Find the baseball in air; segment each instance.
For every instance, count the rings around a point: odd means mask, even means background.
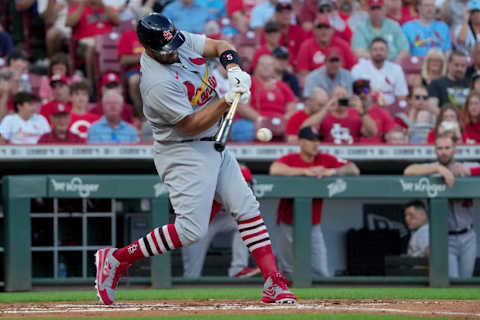
[[[270,141],[272,138],[272,133],[270,129],[266,128],[261,128],[257,130],[256,136],[259,141],[266,142]]]

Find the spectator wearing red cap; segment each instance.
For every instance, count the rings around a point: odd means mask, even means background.
[[[372,39],[380,37],[386,41],[389,53],[388,60],[393,61],[400,61],[405,56],[409,54],[409,46],[408,41],[399,24],[395,21],[385,17],[386,13],[383,0],[368,0],[368,7],[369,19],[360,25],[355,29],[352,41],[352,46],[358,58],[370,59],[369,50]]]
[[[123,96],[123,89],[121,84],[121,80],[118,74],[111,72],[105,73],[102,78],[101,96],[108,90],[112,89],[116,91]],[[121,114],[122,120],[123,120],[131,124],[134,122],[133,109],[131,105],[124,103]],[[99,116],[103,116],[103,108],[102,101],[99,101],[90,111],[90,112]]]
[[[389,105],[400,100],[405,100],[408,95],[408,88],[402,68],[398,64],[388,61],[387,62],[388,50],[388,46],[386,41],[382,38],[379,37],[372,40],[369,51],[370,60],[362,59],[359,62],[352,70],[352,77],[354,80],[361,79],[366,79],[370,80],[370,84],[373,91],[381,94],[385,105]]]
[[[328,101],[329,98],[327,92],[323,89],[319,87],[314,87],[311,91],[309,96],[305,103],[304,109],[296,111],[289,119],[287,123],[286,128],[287,142],[298,142],[298,133],[304,121],[312,115],[324,107]]]
[[[56,111],[58,107],[61,106],[60,108],[65,110],[66,112],[70,112],[72,108],[72,105],[70,101],[70,89],[68,84],[68,80],[65,76],[61,75],[53,75],[50,79],[50,85],[52,89],[53,100],[43,105],[40,110],[40,114],[42,114],[50,123],[50,116],[55,109]]]
[[[140,43],[137,35],[136,30],[129,30],[120,36],[118,48],[118,55],[120,59],[120,63],[126,71],[125,76],[125,80],[127,84],[129,97],[135,107],[136,110],[142,110],[142,101],[139,89],[140,75],[139,71],[140,69],[140,57],[144,49]]]
[[[66,25],[67,26],[72,28],[72,37],[79,42],[81,49],[84,53],[86,65],[86,71],[87,77],[93,84],[94,80],[94,58],[95,36],[111,33],[113,31],[113,27],[121,23],[121,19],[119,13],[113,8],[105,5],[102,0],[81,0],[69,8]]]
[[[69,126],[69,131],[80,136],[85,139],[87,138],[88,130],[92,123],[98,120],[100,117],[99,115],[88,112],[89,91],[89,87],[88,82],[82,81],[74,83],[70,86],[72,106],[71,114],[71,118]]]
[[[332,92],[331,99],[318,111],[311,115],[308,119],[303,122],[302,127],[309,126],[314,126],[319,128],[323,141],[336,144],[352,144],[357,142],[363,137],[373,137],[377,135],[377,129],[375,121],[365,111],[359,97],[355,96],[349,99],[345,88],[338,86]]]
[[[327,52],[325,65],[313,71],[307,75],[303,95],[305,97],[309,97],[313,88],[318,87],[324,89],[329,95],[333,89],[340,85],[347,89],[349,95],[351,95],[352,81],[351,73],[348,70],[341,68],[342,62],[342,55],[339,49],[333,48]]]
[[[334,31],[329,20],[324,18],[319,18],[316,23],[314,31],[314,37],[304,41],[300,48],[297,58],[297,65],[296,67],[300,77],[300,81],[304,80],[308,73],[324,65],[327,53],[334,48],[340,51],[342,55],[342,65],[344,68],[349,70],[356,64],[357,60],[354,54],[350,48],[347,42],[337,37],[333,36]]]
[[[85,139],[82,138],[76,134],[69,131],[68,129],[70,121],[70,114],[63,104],[55,104],[51,109],[50,115],[50,119],[51,127],[52,131],[44,134],[39,138],[38,144],[60,144],[64,143],[71,144],[80,144],[85,143]]]

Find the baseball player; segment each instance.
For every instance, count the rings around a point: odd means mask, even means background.
[[[477,250],[476,249],[476,235],[473,229],[473,199],[456,200],[449,200],[448,229],[449,238],[448,236],[449,277],[453,278],[464,277],[471,277],[473,274]],[[454,184],[455,176],[463,176],[478,175],[480,171],[478,167],[480,164],[472,162],[466,163],[460,163],[455,161],[456,146],[453,138],[451,132],[446,132],[437,136],[435,142],[435,149],[437,161],[429,164],[411,164],[404,170],[404,174],[410,176],[419,176],[426,175],[441,176],[451,188]]]
[[[320,136],[312,127],[308,126],[299,130],[298,135],[298,140],[300,144],[300,153],[292,153],[285,155],[273,162],[270,168],[270,174],[280,176],[311,176],[319,179],[323,177],[336,176],[358,175],[360,172],[358,168],[355,164],[325,153],[319,153],[318,148]],[[292,246],[293,242],[291,225],[293,221],[293,199],[281,199],[277,211],[277,222],[280,226],[280,231],[277,237],[279,243],[278,250],[278,256],[280,269],[287,274],[293,273],[293,255]],[[312,254],[312,265],[314,276],[330,276],[327,265],[327,252],[320,224],[323,199],[314,199],[312,207],[312,232],[311,236]]]
[[[265,303],[296,303],[296,297],[286,286],[287,281],[277,269],[268,232],[259,211],[259,205],[241,173],[238,163],[229,151],[217,152],[214,148],[214,138],[224,113],[228,110],[236,95],[241,94],[239,103],[245,104],[249,102],[251,81],[250,76],[240,69],[240,56],[227,41],[210,39],[205,36],[178,31],[171,20],[160,14],[154,13],[142,18],[137,25],[137,35],[145,50],[141,57],[141,74],[140,87],[145,117],[153,128],[155,166],[162,181],[168,188],[170,200],[176,215],[176,222],[158,228],[124,248],[106,248],[98,250],[96,254],[97,276],[96,287],[101,303],[112,305],[119,278],[134,261],[156,255],[194,243],[207,235],[212,203],[214,199],[222,203],[226,210],[231,213],[237,222],[240,234],[264,276],[265,282],[261,301]],[[218,97],[216,80],[209,69],[205,59],[217,57],[227,71],[230,88],[223,98]]]

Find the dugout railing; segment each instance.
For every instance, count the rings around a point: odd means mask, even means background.
[[[400,199],[425,198],[429,200],[430,216],[430,242],[429,277],[370,277],[366,276],[321,278],[316,280],[323,282],[382,282],[427,283],[432,287],[447,287],[452,283],[479,283],[478,279],[452,280],[448,279],[448,232],[447,227],[448,199],[480,198],[480,178],[457,178],[453,188],[448,188],[441,178],[389,176],[330,177],[319,180],[308,177],[275,177],[264,175],[254,175],[254,193],[259,198],[294,198],[294,211],[302,214],[294,214],[294,249],[295,269],[293,275],[294,287],[312,287],[311,248],[311,214],[312,198],[337,199]],[[151,199],[151,220],[153,227],[168,223],[169,205],[167,189],[160,181],[158,176],[150,175],[18,175],[4,177],[2,183],[4,214],[4,278],[6,291],[19,291],[32,289],[32,284],[59,283],[82,283],[93,282],[93,277],[54,279],[50,281],[37,281],[32,278],[31,218],[30,198],[97,199]],[[153,288],[167,288],[172,286],[172,281],[183,282],[189,279],[179,278],[172,279],[170,253],[151,258],[151,277],[134,279],[129,281],[151,282]],[[217,281],[227,282],[233,279],[226,277],[217,277]]]

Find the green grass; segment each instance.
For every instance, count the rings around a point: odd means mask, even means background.
[[[303,319],[310,320],[308,319],[323,320],[409,320],[418,319],[427,320],[430,318],[406,316],[394,315],[384,315],[340,314],[273,314],[271,315],[209,315],[169,316],[162,316],[161,319],[172,320],[247,320],[256,319],[275,320],[279,319],[286,320],[296,320]],[[120,317],[115,320],[131,320],[135,319],[150,320],[159,319],[159,317]],[[112,319],[110,318],[88,317],[89,320],[98,319]],[[441,319],[450,320],[453,318],[446,318],[443,317],[434,319],[438,320]],[[85,320],[85,318],[62,318],[65,319],[72,319]],[[47,319],[51,320],[53,318],[35,318],[35,320],[43,319]]]
[[[449,288],[443,289],[421,288],[309,288],[307,289],[293,289],[299,299],[448,299],[471,300],[480,300],[480,290],[477,288]],[[234,288],[230,289],[220,288],[209,288],[157,290],[140,290],[122,289],[121,286],[116,295],[116,301],[127,300],[198,300],[213,299],[217,300],[226,299],[259,299],[261,294],[261,288]],[[64,291],[60,289],[59,291],[31,292],[4,292],[0,293],[0,303],[26,302],[69,301],[96,301],[95,291],[92,286],[92,290],[72,291]]]

